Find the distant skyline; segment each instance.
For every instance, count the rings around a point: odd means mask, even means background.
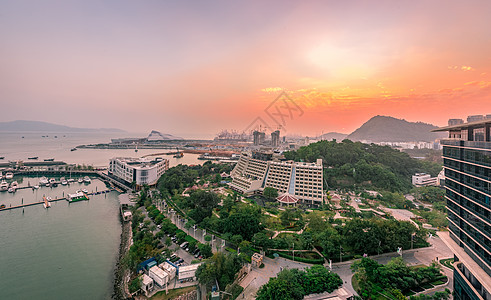
[[[491,113],[491,1],[252,1],[242,2],[220,1],[13,1],[7,0],[0,3],[0,35],[2,39],[0,50],[0,121],[39,120],[74,127],[111,127],[133,132],[149,132],[155,130],[183,137],[211,137],[222,129],[244,130],[258,116],[272,127],[278,126],[264,110],[285,90],[301,112],[285,122],[285,132],[312,135],[330,132],[350,133],[375,115],[385,115],[442,126],[451,118],[465,118],[469,115]]]

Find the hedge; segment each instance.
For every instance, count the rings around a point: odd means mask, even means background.
[[[295,257],[295,259],[293,259],[293,256],[291,256],[283,252],[275,252],[277,253],[282,257],[288,259],[300,262],[308,263],[313,264],[324,264],[324,259],[311,259],[299,257]]]

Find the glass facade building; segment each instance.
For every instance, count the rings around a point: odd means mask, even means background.
[[[449,132],[448,139],[442,139],[446,195],[450,239],[447,244],[453,251],[455,255],[454,272],[454,282],[455,298],[464,300],[471,299],[482,299],[491,300],[491,152],[491,137],[490,133],[491,119],[483,119],[477,121],[453,125],[433,130],[437,131],[445,131]]]

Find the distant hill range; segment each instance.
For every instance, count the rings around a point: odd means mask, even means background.
[[[0,122],[0,132],[29,132],[33,131],[38,132],[98,132],[104,132],[125,133],[126,131],[118,129],[112,128],[80,128],[72,127],[45,122],[37,121],[15,120],[17,121],[5,122]]]
[[[346,137],[348,139],[355,141],[365,141],[377,143],[380,142],[418,142],[422,141],[427,142],[431,142],[437,139],[445,137],[446,133],[439,133],[429,132],[438,127],[430,124],[419,122],[408,122],[408,121],[387,116],[375,116],[366,122],[360,127]]]
[[[318,137],[317,139],[325,140],[330,141],[334,139],[339,142],[345,139],[349,135],[347,134],[335,132],[329,132]]]
[[[174,136],[170,134],[164,134],[154,130],[153,129],[147,138],[147,142],[157,142],[169,140],[183,140],[183,138]]]

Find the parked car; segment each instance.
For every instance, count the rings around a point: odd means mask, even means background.
[[[187,246],[188,248],[189,242],[184,242],[179,246],[183,249],[185,249]]]
[[[197,258],[200,256],[200,252],[198,251],[199,252],[195,253],[194,257]]]

